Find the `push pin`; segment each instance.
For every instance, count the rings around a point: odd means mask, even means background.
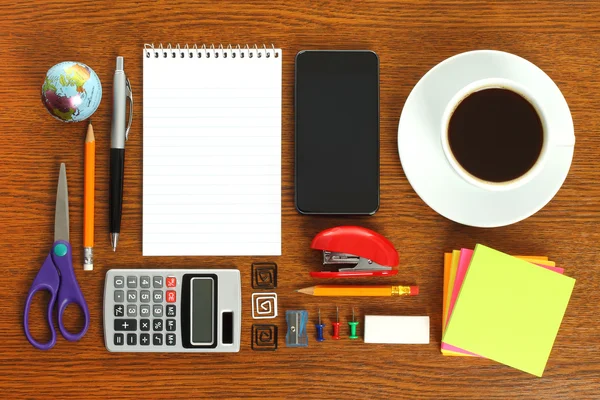
[[[352,321],[349,321],[348,323],[350,331],[349,339],[358,339],[357,333],[356,333],[359,322],[355,320],[355,315],[354,306],[352,309]]]
[[[320,309],[318,309],[318,324],[316,324],[316,330],[317,336],[316,340],[319,342],[321,342],[325,340],[323,334],[324,326],[321,321],[321,316]]]
[[[333,330],[332,339],[337,340],[341,339],[340,338],[339,331],[340,326],[339,317],[339,307],[336,306],[336,322],[334,322],[332,323],[333,327]]]

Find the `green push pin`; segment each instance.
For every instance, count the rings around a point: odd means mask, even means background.
[[[356,332],[357,326],[359,323],[359,322],[355,320],[355,316],[354,307],[352,309],[352,321],[349,321],[348,323],[350,331],[349,339],[358,339],[357,333]]]

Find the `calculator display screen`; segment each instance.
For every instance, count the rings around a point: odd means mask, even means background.
[[[214,280],[208,277],[204,278],[197,277],[191,279],[190,318],[191,322],[190,326],[191,330],[191,343],[194,345],[208,345],[213,344],[214,340],[213,335],[214,311],[213,307],[214,291]]]

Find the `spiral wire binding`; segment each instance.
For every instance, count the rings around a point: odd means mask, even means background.
[[[146,53],[146,58],[185,58],[186,54],[190,58],[226,58],[261,58],[280,57],[279,53],[273,44],[268,48],[264,43],[261,49],[255,43],[252,48],[247,44],[242,48],[238,43],[235,48],[229,43],[226,48],[220,43],[217,48],[213,43],[208,48],[205,43],[200,48],[196,43],[191,48],[187,43],[182,48],[179,43],[173,47],[169,42],[165,48],[161,43],[156,47],[152,44],[145,44],[144,49]]]

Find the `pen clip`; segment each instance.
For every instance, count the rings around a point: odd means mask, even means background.
[[[129,114],[128,123],[125,134],[125,139],[128,140],[128,137],[130,129],[132,124],[133,112],[133,99],[132,90],[129,79],[127,77],[126,80],[126,85],[127,91],[128,91],[126,96],[129,102]]]

